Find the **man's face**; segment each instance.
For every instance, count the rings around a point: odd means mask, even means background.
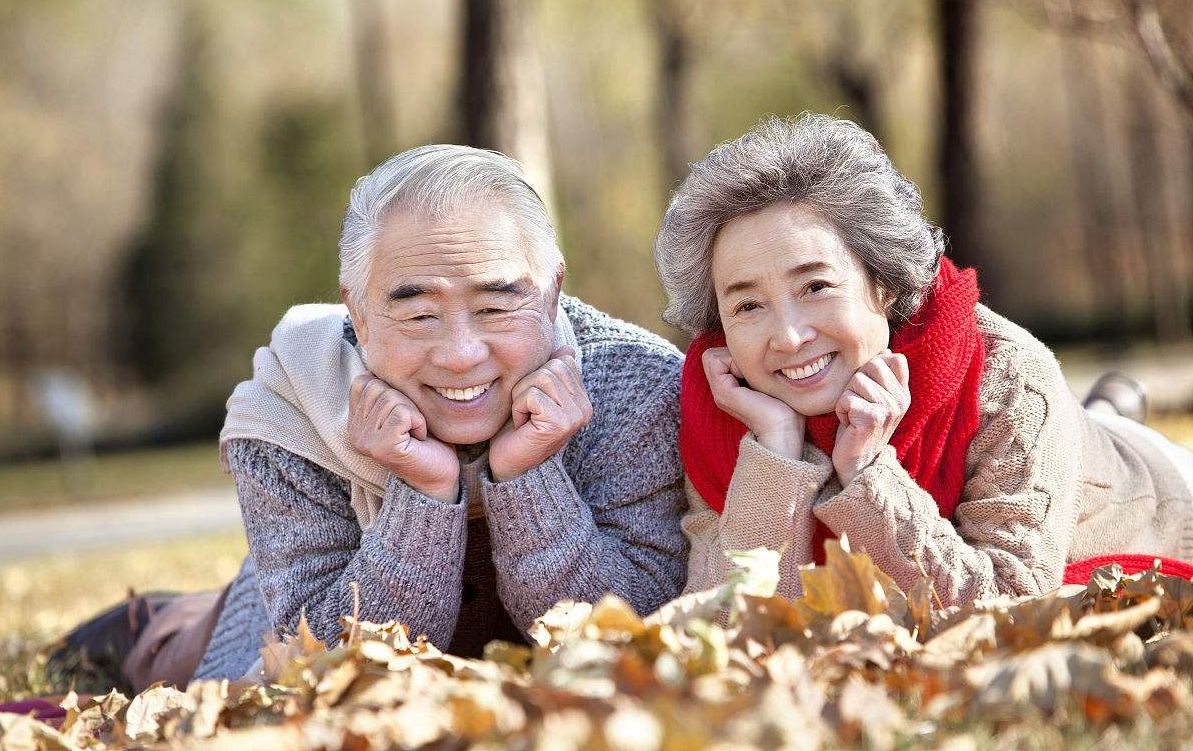
[[[515,219],[505,209],[485,204],[456,211],[443,219],[428,218],[414,211],[397,211],[386,218],[372,257],[363,311],[349,303],[359,342],[367,351],[368,369],[410,399],[426,419],[429,432],[443,442],[462,446],[491,439],[511,416],[513,385],[549,360],[553,347],[558,285],[544,292],[532,277],[528,245]]]

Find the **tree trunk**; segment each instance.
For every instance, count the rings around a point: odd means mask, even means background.
[[[943,228],[950,241],[949,256],[960,266],[981,267],[987,258],[981,231],[980,180],[976,155],[973,119],[973,70],[975,25],[977,9],[976,0],[936,0],[940,36],[941,110],[938,167],[943,213]],[[984,285],[989,292],[990,281],[984,278]]]
[[[1113,193],[1115,180],[1107,167],[1106,156],[1112,148],[1107,135],[1105,118],[1102,110],[1101,79],[1096,51],[1089,42],[1079,38],[1062,39],[1063,72],[1069,104],[1067,120],[1069,128],[1073,178],[1080,231],[1080,252],[1085,264],[1094,301],[1093,317],[1108,324],[1098,332],[1104,331],[1113,346],[1124,346],[1128,337],[1128,297],[1120,265],[1124,253],[1118,230],[1125,220]]]
[[[1169,249],[1172,242],[1163,175],[1165,170],[1156,128],[1157,112],[1146,80],[1139,80],[1132,88],[1130,118],[1132,175],[1143,258],[1146,268],[1155,335],[1160,342],[1184,341],[1190,337],[1183,269]]]
[[[684,29],[684,21],[681,0],[659,0],[652,5],[658,52],[658,94],[655,100],[655,118],[657,138],[662,155],[662,167],[667,196],[687,174],[689,138],[688,75],[690,68],[690,44]]]
[[[352,19],[357,87],[361,110],[361,123],[367,169],[374,167],[396,152],[396,137],[394,99],[391,76],[389,31],[378,0],[353,0],[350,10]]]
[[[463,129],[463,142],[476,147],[498,150],[520,161],[533,185],[550,210],[552,202],[552,175],[547,127],[547,99],[545,81],[535,33],[533,6],[530,0],[464,0],[463,27],[463,66],[460,90],[460,112]]]

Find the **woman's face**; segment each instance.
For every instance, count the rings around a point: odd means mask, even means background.
[[[751,388],[781,400],[799,414],[810,416],[831,413],[854,373],[889,345],[889,329],[880,294],[860,260],[848,249],[831,224],[801,206],[783,202],[734,219],[722,227],[712,244],[712,274],[718,307],[729,350],[740,373]]]

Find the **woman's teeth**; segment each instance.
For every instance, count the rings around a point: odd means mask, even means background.
[[[492,385],[492,381],[488,383],[461,389],[455,388],[443,388],[435,387],[435,391],[445,398],[455,401],[469,401],[484,393]]]
[[[811,363],[799,368],[783,368],[780,372],[787,378],[793,380],[798,380],[807,378],[821,371],[831,360],[833,356],[831,353],[823,356]]]

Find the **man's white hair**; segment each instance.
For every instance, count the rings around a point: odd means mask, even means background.
[[[363,308],[372,254],[377,246],[384,219],[394,211],[421,212],[433,217],[443,217],[475,203],[491,203],[505,208],[519,225],[526,243],[527,257],[536,283],[546,291],[554,282],[564,260],[558,247],[556,234],[541,198],[530,184],[518,162],[498,152],[457,145],[440,145],[417,147],[394,156],[357,181],[352,190],[339,241],[340,265],[339,283],[356,306]]]

